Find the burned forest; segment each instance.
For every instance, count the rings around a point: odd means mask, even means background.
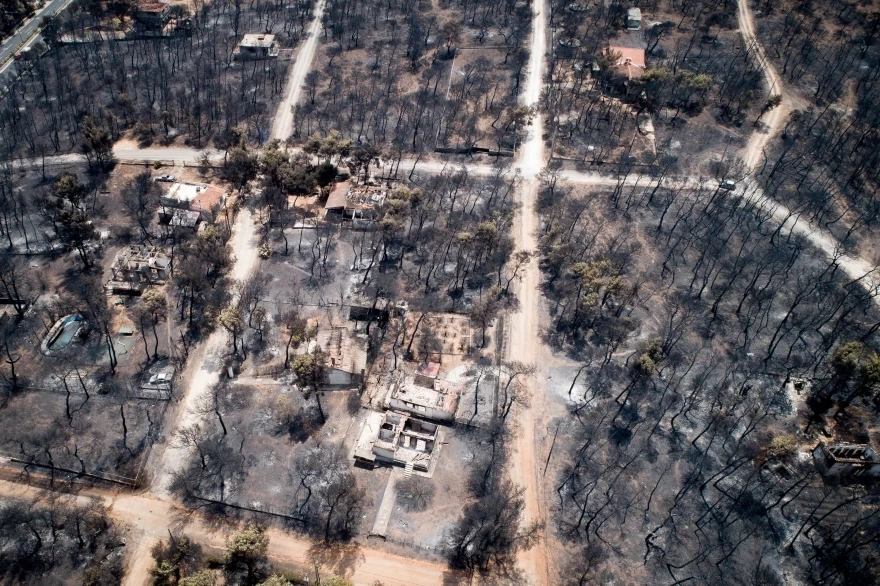
[[[804,585],[880,584],[880,284],[877,224],[878,1],[651,0],[36,0],[5,3],[0,23],[0,583],[120,586],[371,586]]]

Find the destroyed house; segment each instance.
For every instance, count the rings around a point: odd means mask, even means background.
[[[867,444],[858,444],[846,443],[828,444],[821,442],[813,449],[813,457],[817,467],[822,474],[826,476],[848,477],[863,476],[880,476],[880,456]]]
[[[162,206],[157,213],[159,225],[174,228],[189,228],[195,230],[201,218],[200,212],[195,210],[190,210],[172,207]]]
[[[429,471],[431,458],[438,439],[438,425],[412,418],[404,414],[390,411],[384,413],[372,411],[368,415],[356,444],[354,455],[355,459],[370,464],[378,462],[401,465],[410,470]]]
[[[279,46],[275,39],[275,35],[271,34],[245,34],[236,49],[235,54],[235,58],[241,60],[257,60],[277,57],[279,54]]]
[[[419,416],[438,421],[450,422],[454,420],[458,405],[459,397],[458,388],[425,374],[421,374],[417,377],[410,375],[405,376],[392,383],[386,400],[388,408],[413,414]]]
[[[141,293],[149,284],[162,283],[170,276],[171,266],[171,261],[159,248],[151,246],[129,246],[122,249],[117,255],[111,268],[111,278],[105,287],[112,293]]]
[[[383,204],[387,195],[387,190],[383,187],[367,185],[354,185],[352,181],[345,181],[336,185],[328,197],[325,207],[325,219],[354,220],[360,219],[371,220],[378,216],[378,207]]]
[[[169,22],[171,6],[169,2],[156,0],[138,0],[135,5],[132,16],[135,25],[141,29],[148,30],[160,30]]]
[[[315,346],[321,348],[327,355],[327,360],[324,383],[327,387],[336,388],[346,388],[360,385],[363,381],[366,374],[367,362],[367,338],[355,334],[343,327],[338,327],[319,331],[314,342]]]
[[[161,199],[161,203],[164,208],[178,208],[198,212],[201,220],[212,221],[214,212],[218,207],[223,205],[226,193],[218,187],[211,185],[186,182],[173,183],[169,190]]]

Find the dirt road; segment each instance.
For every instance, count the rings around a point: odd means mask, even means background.
[[[517,408],[517,422],[516,451],[511,462],[511,479],[525,488],[525,523],[544,522],[541,489],[537,476],[535,427],[539,409],[544,402],[541,395],[544,391],[540,368],[532,382],[532,400],[530,406]],[[506,350],[507,359],[538,365],[541,348],[538,326],[539,317],[540,273],[537,262],[531,262],[521,280],[517,291],[520,304],[519,311],[509,317],[509,332]],[[522,206],[515,225],[516,249],[536,252],[538,220],[534,204],[539,185],[537,175],[545,165],[543,138],[543,115],[539,113],[533,121],[530,138],[522,145],[517,165],[524,179],[520,192]],[[547,6],[545,2],[535,2],[529,74],[522,102],[529,105],[539,103],[542,84],[546,46],[545,38]],[[531,549],[519,553],[518,564],[532,585],[549,584],[548,563],[544,536]]]
[[[767,57],[762,46],[756,37],[753,14],[748,5],[748,0],[738,0],[738,7],[737,16],[740,32],[746,46],[754,57],[763,72],[768,89],[769,95],[782,95],[782,103],[763,117],[763,122],[766,128],[755,131],[752,135],[745,149],[743,156],[747,169],[752,170],[763,157],[763,149],[784,122],[790,110],[791,99],[774,67]]]
[[[174,441],[174,431],[197,424],[203,418],[197,409],[198,402],[205,391],[217,383],[222,373],[225,358],[230,352],[229,333],[221,328],[217,328],[189,361],[191,366],[183,377],[182,395],[175,409],[176,418],[168,422],[164,428],[165,441],[158,453],[153,452],[159,468],[152,468],[152,491],[160,497],[170,497],[170,484],[174,476],[184,465],[189,455],[188,449],[177,446]],[[243,280],[256,268],[258,259],[258,240],[251,211],[243,207],[237,214],[230,241],[235,257],[235,262],[230,275],[234,280]]]
[[[297,53],[295,62],[290,74],[287,86],[288,90],[286,96],[279,105],[274,120],[271,137],[272,139],[286,140],[292,133],[294,116],[291,108],[298,103],[302,87],[306,76],[311,69],[321,29],[321,19],[324,9],[325,0],[318,0],[314,12],[314,16],[307,32],[308,37]]]
[[[147,513],[151,513],[154,507],[164,512],[162,519],[167,518],[171,496],[170,487],[175,474],[183,468],[190,455],[188,449],[175,444],[175,431],[199,423],[203,417],[196,408],[205,390],[216,384],[222,374],[225,355],[229,353],[229,333],[218,327],[205,343],[201,344],[190,358],[188,368],[181,377],[182,383],[180,387],[183,394],[174,406],[166,415],[166,422],[163,428],[163,442],[155,445],[151,453],[148,468],[153,496],[125,497],[120,502],[133,504],[114,509],[132,529],[131,551],[128,556],[128,566],[122,586],[145,586],[150,580],[149,570],[152,565],[151,547],[166,534],[153,532],[141,522],[152,518],[133,507],[138,503],[148,503]],[[230,276],[239,280],[246,278],[255,268],[258,260],[257,237],[251,212],[244,207],[237,215],[230,242],[236,259]]]
[[[756,35],[754,21],[754,15],[748,4],[748,0],[738,0],[737,13],[738,25],[745,44],[753,55],[764,76],[768,89],[769,95],[780,95],[782,99],[781,104],[762,118],[763,127],[753,133],[743,153],[743,158],[748,170],[753,170],[763,157],[764,148],[770,140],[783,126],[790,112],[796,109],[806,109],[807,102],[795,94],[786,87],[771,61],[767,58],[764,50]]]
[[[829,258],[836,258],[837,263],[850,279],[857,281],[873,296],[873,301],[880,307],[880,275],[876,274],[876,267],[870,262],[860,257],[842,253],[839,242],[828,232],[800,218],[786,207],[766,197],[758,184],[752,178],[747,178],[734,194],[752,202],[784,227],[784,232],[791,232],[804,238]]]
[[[780,131],[792,110],[806,108],[807,102],[786,87],[756,36],[753,13],[748,4],[748,0],[738,0],[737,20],[742,37],[763,72],[770,95],[781,95],[781,104],[763,117],[764,126],[753,133],[743,153],[743,159],[750,174],[764,157],[764,149],[771,139]],[[840,253],[840,245],[832,234],[806,221],[802,221],[786,207],[767,197],[753,177],[749,174],[735,194],[748,201],[755,203],[789,231],[803,237],[830,258],[837,258],[837,262],[851,279],[859,280],[868,291],[874,295],[875,303],[880,304],[878,293],[879,279],[873,273],[875,268],[872,263],[864,259]]]
[[[80,506],[98,500],[108,508],[110,517],[126,527],[127,542],[136,549],[128,554],[133,560],[131,568],[143,566],[145,580],[152,563],[150,552],[151,544],[168,537],[168,530],[177,531],[182,530],[187,536],[209,548],[222,549],[229,531],[226,527],[205,524],[198,516],[163,499],[147,494],[130,494],[96,488],[83,490],[73,498]],[[322,573],[340,573],[350,567],[350,577],[357,585],[370,585],[377,579],[389,586],[436,586],[444,583],[445,566],[431,562],[416,560],[367,548],[354,546],[349,549],[328,550],[321,544],[315,549],[321,552]],[[274,529],[269,529],[270,544],[269,555],[274,561],[310,567],[316,558],[310,551],[314,542]],[[49,492],[32,486],[0,479],[0,498],[13,498],[30,500],[48,496]],[[133,580],[130,571],[124,584],[135,584],[142,586],[148,582]]]

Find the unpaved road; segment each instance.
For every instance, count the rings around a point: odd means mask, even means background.
[[[758,184],[748,177],[734,193],[745,200],[752,202],[774,218],[778,223],[784,225],[784,232],[790,232],[803,237],[830,259],[836,257],[837,263],[850,279],[857,281],[873,296],[874,303],[880,306],[880,275],[876,275],[876,267],[870,262],[860,257],[841,253],[840,243],[828,232],[804,220],[800,220],[786,207],[766,197]]]
[[[753,14],[748,5],[748,0],[738,0],[737,16],[740,32],[746,46],[754,57],[763,73],[768,87],[769,95],[782,95],[782,100],[781,104],[764,116],[762,121],[767,127],[763,130],[756,130],[752,135],[745,149],[743,156],[747,169],[752,170],[762,158],[764,148],[785,120],[790,110],[790,97],[784,90],[783,84],[771,62],[767,58],[762,45],[758,42],[755,31]]]
[[[321,17],[323,13],[325,4],[324,0],[319,0],[315,7],[314,16],[307,32],[308,37],[297,53],[296,60],[290,74],[288,85],[288,93],[279,105],[273,124],[271,138],[285,141],[291,134],[294,120],[292,107],[298,103],[305,77],[311,69],[312,63],[318,43],[319,35],[321,28]]]
[[[230,337],[227,330],[217,327],[188,363],[192,366],[184,377],[183,394],[176,408],[176,419],[165,427],[165,442],[162,450],[155,454],[158,458],[158,469],[153,469],[152,489],[155,494],[162,497],[170,497],[170,484],[175,474],[183,468],[189,456],[189,449],[177,446],[172,434],[176,431],[199,423],[203,418],[197,408],[201,396],[218,382],[222,373],[225,357],[230,353]],[[236,259],[231,274],[232,278],[237,281],[246,279],[255,269],[258,259],[258,240],[251,211],[243,207],[237,214],[230,241]]]
[[[156,542],[167,535],[164,529],[157,532],[150,530],[155,519],[149,516],[154,509],[161,511],[167,521],[172,497],[170,490],[175,474],[183,468],[191,455],[188,449],[177,444],[174,435],[178,430],[198,424],[205,417],[198,411],[198,404],[205,392],[219,381],[230,345],[228,331],[218,327],[195,351],[188,362],[189,366],[181,377],[183,394],[166,416],[163,434],[164,442],[156,444],[150,455],[148,470],[150,474],[152,495],[138,496],[128,495],[121,497],[120,506],[113,509],[126,523],[135,528],[123,586],[144,586],[149,583],[152,564],[151,549]],[[243,207],[237,214],[230,241],[236,259],[230,276],[237,281],[248,277],[258,264],[258,240],[251,211]],[[146,510],[137,510],[138,504],[143,505]]]
[[[172,445],[173,431],[201,420],[194,408],[201,393],[220,378],[223,356],[228,350],[228,333],[219,329],[191,357],[192,368],[174,419],[165,428],[165,442],[152,453],[153,494],[131,495],[94,490],[77,498],[99,498],[107,504],[113,517],[130,527],[129,569],[124,586],[145,586],[152,560],[148,552],[155,542],[167,536],[168,527],[183,527],[190,537],[210,547],[223,548],[226,531],[209,527],[191,513],[177,507],[168,494],[168,485],[174,473],[184,465],[187,451]],[[352,555],[351,578],[359,585],[379,580],[388,585],[435,585],[444,583],[445,566],[359,547]],[[544,521],[535,447],[536,425],[542,403],[541,372],[535,378],[531,407],[519,408],[516,415],[519,428],[510,470],[512,478],[526,489],[525,522]],[[542,348],[539,336],[540,271],[533,261],[517,286],[521,309],[511,317],[506,359],[538,364]],[[519,193],[523,205],[515,224],[516,249],[535,251],[538,220],[533,204],[539,185],[537,175],[545,164],[542,114],[534,119],[530,138],[522,145],[516,165],[525,179]],[[782,90],[781,81],[755,40],[752,17],[745,0],[739,0],[739,17],[742,34],[762,65],[772,93],[783,92],[783,105],[766,115],[767,132],[756,132],[749,141],[744,158],[752,169],[763,154],[763,148],[785,120],[791,98]],[[297,102],[317,46],[323,0],[291,72],[288,95],[279,107],[271,136],[285,140],[291,132],[293,117],[290,106]],[[832,236],[805,222],[793,222],[787,209],[766,198],[749,179],[733,194],[754,202],[795,233],[802,235],[826,254],[835,255],[837,246]],[[546,49],[546,2],[536,2],[529,73],[522,100],[526,105],[539,102]],[[244,208],[237,217],[231,243],[237,258],[231,275],[236,279],[246,278],[257,265],[257,241],[251,213]],[[119,160],[197,162],[202,151],[184,148],[140,149],[121,143],[114,151]],[[303,565],[309,558],[310,541],[271,529],[270,555],[275,560]],[[519,555],[518,563],[532,585],[550,584],[548,557],[544,539]],[[566,170],[561,177],[575,184],[616,185],[617,178]],[[0,496],[36,497],[43,492],[38,489],[0,481]],[[865,260],[841,256],[841,267],[854,279],[862,276],[872,268]],[[447,164],[429,161],[416,164],[418,172],[435,173],[447,168]],[[68,163],[82,160],[78,154],[46,158],[47,163]],[[469,172],[485,175],[495,172],[491,165],[466,165]],[[413,161],[403,161],[401,168],[412,168]],[[223,157],[215,151],[208,153],[215,160]],[[34,166],[42,163],[38,160],[22,162]],[[866,288],[876,288],[875,284],[865,280]],[[696,178],[684,179],[693,184]]]
[[[540,409],[544,402],[543,372],[539,367],[531,383],[532,398],[528,406],[519,406],[516,413],[518,426],[515,445],[516,451],[512,458],[510,473],[512,480],[525,488],[525,501],[524,522],[545,522],[545,516],[542,509],[543,498],[538,479],[538,470],[536,454],[536,425]],[[506,359],[540,366],[541,340],[538,327],[539,316],[540,272],[537,261],[532,261],[521,278],[517,292],[520,305],[519,311],[509,317],[509,327]],[[538,221],[534,209],[535,196],[538,190],[538,181],[533,178],[525,181],[520,190],[520,197],[523,205],[518,221],[515,235],[517,249],[535,251]],[[541,585],[549,584],[548,564],[545,540],[543,534],[531,549],[518,553],[518,564],[532,584]]]
[[[763,117],[764,128],[756,130],[752,135],[743,153],[743,159],[750,174],[763,159],[765,146],[781,129],[792,110],[806,107],[806,102],[786,87],[756,36],[753,13],[747,0],[738,0],[737,15],[739,28],[745,44],[751,51],[763,73],[770,95],[781,95],[781,104]],[[788,208],[768,198],[753,177],[749,174],[734,194],[755,204],[784,226],[785,230],[803,237],[830,258],[836,258],[839,265],[852,280],[859,280],[874,297],[874,302],[880,305],[878,290],[880,282],[874,272],[875,266],[865,259],[841,253],[839,244],[833,235],[819,227],[798,219]]]
[[[748,0],[738,0],[737,13],[738,26],[745,45],[754,57],[764,76],[768,89],[769,95],[780,95],[782,99],[780,105],[762,117],[763,128],[754,131],[743,153],[743,159],[748,170],[752,171],[762,159],[765,146],[776,134],[785,122],[790,112],[796,109],[804,109],[807,105],[806,101],[793,93],[785,85],[766,54],[756,35],[754,23],[754,15],[748,4]]]
[[[168,531],[181,531],[195,541],[213,549],[223,549],[228,532],[224,526],[220,528],[206,524],[197,516],[167,501],[148,494],[131,494],[93,488],[81,491],[74,499],[78,504],[84,505],[97,500],[107,507],[112,518],[126,527],[129,545],[136,549],[128,555],[134,560],[130,568],[142,567],[147,573],[152,564],[148,545],[168,537]],[[445,565],[412,559],[362,547],[353,547],[343,554],[340,565],[332,561],[334,555],[345,550],[325,552],[325,560],[321,565],[324,573],[341,572],[344,567],[352,567],[353,573],[349,576],[357,585],[371,585],[376,579],[389,586],[436,586],[444,583]],[[289,533],[269,528],[268,532],[270,539],[269,555],[274,561],[310,568],[314,559],[310,552],[313,542],[293,536]],[[12,498],[28,500],[47,497],[50,493],[42,489],[0,479],[0,498]],[[127,576],[126,584],[142,586],[148,582],[132,580]],[[320,544],[316,549],[325,550]],[[144,580],[150,576],[145,572]]]
[[[544,522],[541,487],[537,477],[535,428],[539,407],[544,404],[543,396],[542,373],[539,369],[532,383],[532,400],[528,406],[517,407],[516,453],[512,457],[510,473],[513,481],[523,486],[525,490],[524,523]],[[527,268],[518,286],[519,311],[508,318],[510,324],[507,345],[507,359],[538,365],[542,345],[538,327],[539,318],[540,274],[537,261],[533,261]],[[543,116],[540,112],[533,120],[530,137],[522,146],[517,164],[524,178],[520,191],[521,208],[515,226],[516,249],[536,252],[538,221],[534,203],[539,186],[537,176],[546,164],[543,141]],[[540,100],[546,48],[546,2],[535,2],[529,71],[529,75],[522,99],[525,105],[537,104]],[[533,547],[518,554],[518,565],[532,585],[549,585],[548,564],[545,540],[543,534]]]
[[[152,487],[155,494],[169,498],[169,490],[174,474],[182,468],[188,455],[188,450],[175,445],[171,436],[175,431],[196,424],[202,419],[196,408],[203,392],[216,384],[222,374],[224,359],[229,347],[229,333],[218,327],[190,360],[192,368],[184,387],[185,391],[176,410],[177,418],[171,426],[165,428],[166,441],[160,455],[158,469],[153,469]],[[325,0],[319,0],[315,8],[314,17],[308,29],[308,38],[299,51],[291,71],[286,97],[279,105],[273,125],[273,138],[285,139],[289,135],[293,119],[290,106],[297,103],[305,77],[311,66],[318,40]],[[258,240],[251,211],[244,207],[237,214],[230,241],[235,259],[231,274],[234,281],[242,281],[252,273],[258,263]],[[114,148],[114,155],[121,160],[154,156],[159,160],[170,160],[176,162],[196,162],[202,152],[183,148],[159,149],[136,149],[123,142]],[[209,157],[218,160],[222,156],[216,151],[208,151]]]

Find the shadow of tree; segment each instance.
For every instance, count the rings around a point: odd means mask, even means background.
[[[307,552],[307,558],[311,564],[326,572],[330,572],[341,577],[346,577],[352,575],[356,565],[364,560],[364,556],[359,546],[354,543],[341,543],[337,542],[329,543],[317,540],[312,543]]]
[[[471,575],[465,572],[453,570],[446,570],[443,574],[442,586],[465,586],[471,583],[472,579]]]
[[[490,571],[482,572],[470,572],[462,570],[448,570],[444,572],[442,586],[468,586],[475,583],[487,586],[520,586],[529,582],[523,571],[516,566],[515,559],[511,558],[510,561],[493,567]]]
[[[481,583],[487,586],[513,586],[530,583],[530,581],[519,567],[517,567],[515,561],[511,560],[511,562],[495,568],[495,571],[490,575],[481,576]]]

